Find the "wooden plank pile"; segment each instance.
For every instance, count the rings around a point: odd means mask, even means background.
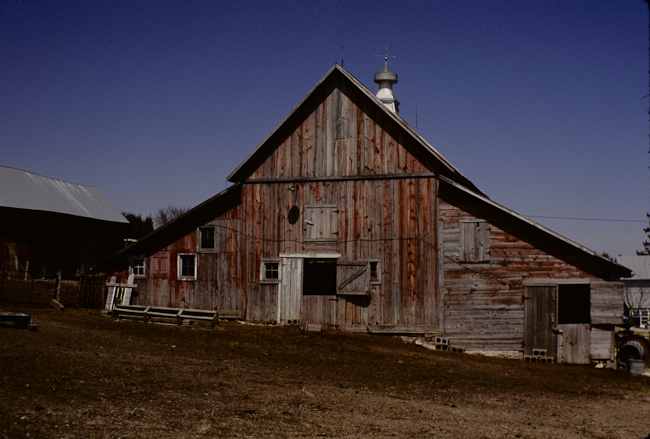
[[[167,323],[190,326],[206,326],[215,327],[218,323],[218,311],[177,308],[158,307],[135,305],[114,305],[112,309],[112,315],[117,318],[138,319],[146,322]]]

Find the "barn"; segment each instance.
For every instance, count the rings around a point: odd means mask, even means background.
[[[618,278],[629,275],[629,270],[493,201],[398,116],[399,105],[391,89],[398,77],[386,67],[374,76],[380,91],[375,95],[340,65],[334,65],[306,96],[228,177],[232,186],[112,257],[102,268],[124,279],[133,272],[137,287],[133,302],[140,305],[217,310],[220,317],[279,324],[294,324],[309,330],[335,329],[354,332],[434,335],[466,350],[545,358],[572,363],[614,360],[614,326],[623,322],[623,290]]]
[[[26,278],[54,277],[59,271],[64,279],[70,279],[82,272],[88,273],[91,268],[121,248],[128,221],[95,186],[69,182],[10,167],[0,166],[0,266],[3,276]]]

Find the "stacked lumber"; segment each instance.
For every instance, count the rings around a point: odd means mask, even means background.
[[[180,325],[186,325],[193,326],[202,323],[208,323],[212,328],[218,324],[218,311],[177,308],[159,307],[132,305],[114,305],[112,309],[112,313],[114,317],[119,318],[138,319],[146,322],[169,323],[174,323]]]

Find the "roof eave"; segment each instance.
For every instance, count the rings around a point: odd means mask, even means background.
[[[441,181],[464,193],[469,196],[477,199],[481,202],[493,209],[495,209],[510,217],[514,220],[544,234],[553,240],[564,245],[568,248],[573,249],[577,254],[581,254],[590,261],[589,265],[594,267],[599,272],[601,277],[610,279],[615,278],[629,277],[632,274],[630,269],[609,259],[578,243],[558,233],[551,230],[536,222],[481,195],[469,190],[465,187],[443,176],[439,176]]]
[[[239,202],[241,194],[241,185],[235,184],[172,220],[168,223],[151,232],[134,243],[116,253],[98,265],[99,270],[105,272],[112,272],[123,268],[128,262],[129,256],[148,256],[186,235],[201,225],[213,219],[224,212],[235,203]]]

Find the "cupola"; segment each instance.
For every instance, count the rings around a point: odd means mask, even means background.
[[[388,49],[386,49],[386,54],[384,55],[385,63],[383,70],[380,72],[374,74],[374,82],[379,85],[379,89],[376,95],[393,113],[399,115],[399,103],[395,98],[392,88],[393,85],[398,82],[398,75],[389,71],[387,64],[389,58],[394,58],[394,56],[388,56]]]

